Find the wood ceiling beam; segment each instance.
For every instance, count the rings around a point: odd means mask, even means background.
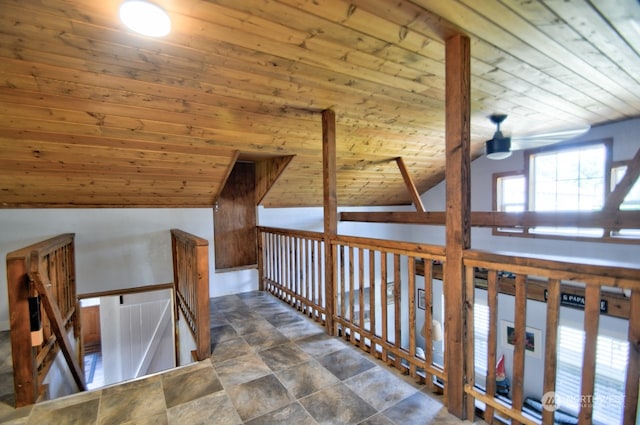
[[[425,212],[425,209],[421,199],[418,191],[410,175],[402,157],[397,157],[396,162],[399,168],[410,195],[413,203],[417,211],[421,213]]]
[[[610,213],[619,210],[620,206],[640,176],[640,150],[639,148],[633,159],[628,163],[626,172],[623,177],[612,192],[608,196],[603,207],[603,211]]]
[[[516,213],[496,212],[471,212],[471,227],[531,227],[542,226],[559,227],[572,226],[576,227],[617,228],[640,228],[640,211],[618,211],[613,213],[599,212],[531,212]],[[381,223],[436,225],[445,226],[445,212],[398,212],[340,212],[340,221],[349,221]]]

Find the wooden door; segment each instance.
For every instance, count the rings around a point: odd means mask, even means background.
[[[244,267],[255,267],[257,263],[256,201],[255,188],[255,163],[249,163],[237,162],[234,167],[220,195],[216,205],[214,218],[215,260],[216,270]]]
[[[85,353],[88,353],[100,351],[101,345],[100,314],[100,306],[97,305],[90,306],[81,308],[81,317],[83,340],[84,349]]]

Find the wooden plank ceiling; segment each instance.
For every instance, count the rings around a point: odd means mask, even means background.
[[[589,123],[595,125],[640,115],[640,6],[636,0],[560,0],[538,1],[504,0],[351,0],[157,0],[171,15],[173,31],[162,39],[145,38],[127,31],[117,18],[118,0],[0,0],[0,205],[4,207],[107,206],[195,207],[213,205],[236,159],[260,160],[294,156],[261,202],[270,207],[322,205],[320,110],[333,108],[337,118],[338,160],[338,201],[340,205],[386,205],[412,202],[395,159],[401,156],[420,193],[443,179],[444,169],[444,39],[458,31],[470,35],[472,43],[472,152],[477,157],[495,129],[486,117],[495,111],[510,114],[503,130],[528,133]]]

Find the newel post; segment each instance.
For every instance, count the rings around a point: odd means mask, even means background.
[[[322,132],[323,174],[324,238],[324,258],[326,325],[329,334],[334,336],[335,332],[333,320],[334,308],[334,288],[335,280],[333,248],[331,242],[337,236],[337,206],[336,183],[336,145],[335,112],[332,110],[322,110]]]
[[[447,377],[447,404],[449,412],[464,420],[469,413],[469,401],[464,390],[466,379],[466,353],[473,347],[465,346],[466,306],[465,273],[463,263],[463,251],[470,248],[470,49],[469,37],[460,34],[450,37],[446,42],[445,62],[446,70],[445,114],[446,128],[446,169],[445,173],[446,199],[446,261],[444,266],[445,326],[446,347],[445,354],[445,362]]]

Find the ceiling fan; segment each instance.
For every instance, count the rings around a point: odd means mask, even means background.
[[[577,127],[560,130],[556,130],[543,133],[510,137],[504,136],[500,128],[501,123],[507,118],[506,114],[496,114],[489,115],[489,119],[498,127],[492,139],[485,141],[486,156],[491,159],[498,160],[511,156],[513,150],[519,150],[536,148],[556,143],[576,137],[584,133],[591,128],[588,124]]]

